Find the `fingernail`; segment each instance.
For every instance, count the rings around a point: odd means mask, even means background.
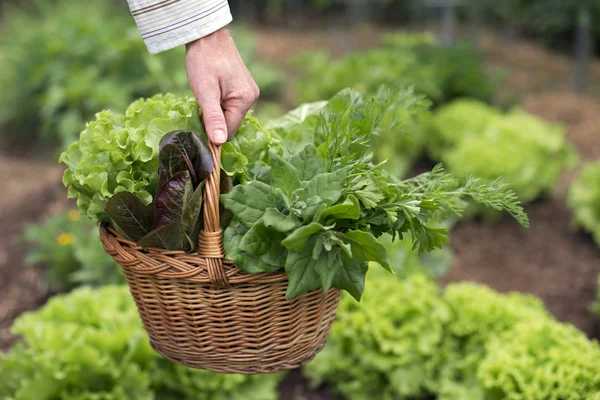
[[[213,131],[213,137],[216,142],[219,142],[216,144],[220,144],[223,143],[227,141],[227,134],[224,130],[220,129],[216,129],[218,130]]]

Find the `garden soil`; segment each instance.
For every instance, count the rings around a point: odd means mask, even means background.
[[[8,332],[14,318],[22,312],[39,307],[47,299],[48,292],[42,276],[43,271],[39,268],[28,267],[24,266],[24,258],[28,248],[19,238],[25,223],[37,221],[53,212],[64,207],[66,203],[66,193],[61,184],[62,169],[45,163],[32,162],[22,159],[8,158],[0,155],[0,182],[4,183],[0,200],[0,294],[0,350],[6,349],[15,338]]]

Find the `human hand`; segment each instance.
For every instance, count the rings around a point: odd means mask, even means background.
[[[186,63],[186,69],[190,86],[202,111],[202,117],[209,139],[216,144],[222,144],[234,135],[241,124],[246,114],[259,97],[259,89],[243,61],[228,30],[223,28],[214,33],[187,44]]]

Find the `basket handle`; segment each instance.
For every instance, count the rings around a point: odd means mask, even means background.
[[[220,184],[220,179],[221,167],[220,163],[221,153],[221,146],[214,144],[209,140],[208,146],[213,157],[214,163],[214,169],[206,181],[203,206],[204,229],[199,233],[199,244],[198,249],[200,257],[205,258],[209,280],[216,287],[222,288],[231,286],[223,266],[224,251],[223,244],[223,233],[220,227],[219,208]]]

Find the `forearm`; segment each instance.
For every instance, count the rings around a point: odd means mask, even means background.
[[[128,0],[129,7],[150,53],[153,54],[186,44],[217,31],[231,22],[232,18],[227,0]]]

